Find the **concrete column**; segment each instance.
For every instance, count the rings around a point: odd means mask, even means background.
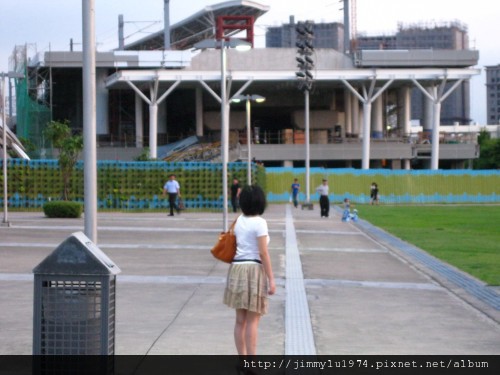
[[[149,140],[150,154],[150,158],[155,159],[157,158],[157,136],[158,118],[157,120],[158,114],[158,107],[155,102],[149,105]]]
[[[351,92],[345,88],[344,93],[344,111],[345,115],[344,134],[346,137],[350,137],[352,133],[352,102],[353,100]]]
[[[411,129],[411,91],[410,87],[406,86],[407,87],[402,87],[400,93],[400,97],[402,101],[401,106],[402,109],[400,113],[401,115],[398,120],[398,124],[402,131],[404,136],[409,136]],[[399,112],[398,115],[399,117]]]
[[[109,111],[108,113],[109,103],[108,104],[109,93],[107,89],[106,90],[105,79],[107,78],[108,74],[106,69],[96,69],[96,132],[97,135],[104,134],[109,134]]]
[[[398,126],[401,132],[400,136],[406,137],[410,137],[411,125],[411,90],[409,86],[405,86],[400,88],[398,98],[398,108],[400,108],[397,115],[398,117]],[[407,159],[401,159],[401,168],[407,170],[411,170],[411,160]]]
[[[142,98],[137,94],[135,94],[135,128],[136,148],[140,148],[144,147],[143,120],[143,109]]]
[[[422,137],[427,140],[424,141],[429,142],[432,136],[432,132],[434,113],[434,104],[432,100],[425,94],[423,98],[424,104],[424,123],[422,124],[423,128],[423,133]],[[424,169],[432,169],[432,164],[431,160],[423,160],[422,162]],[[427,87],[426,90],[430,94],[431,98],[433,94],[433,87]]]
[[[165,100],[158,104],[158,134],[166,134],[167,132],[167,100]]]
[[[440,118],[441,102],[436,102],[433,104],[434,108],[434,113],[432,129],[432,143],[431,166],[431,170],[437,170],[439,166],[439,140],[440,122]]]
[[[203,128],[203,92],[201,87],[197,87],[195,93],[195,100],[196,122],[196,135],[200,137],[204,135]]]
[[[375,99],[372,107],[373,107],[371,115],[372,126],[371,132],[371,136],[375,139],[379,138],[383,138],[383,105],[382,94]]]
[[[351,101],[352,117],[351,121],[352,125],[352,135],[356,137],[359,137],[360,133],[360,125],[359,120],[360,112],[360,108],[358,99],[351,92]]]
[[[423,124],[421,124],[423,127],[424,132],[427,131],[431,132],[433,121],[433,115],[434,115],[433,111],[434,109],[432,100],[428,97],[424,95],[423,99],[424,103],[424,119]],[[433,92],[433,88],[431,87],[426,88],[426,89],[432,97]]]
[[[365,102],[363,105],[363,134],[362,147],[363,151],[362,156],[362,169],[370,169],[370,144],[371,112],[372,104],[369,102]]]

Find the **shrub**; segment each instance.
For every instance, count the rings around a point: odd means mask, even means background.
[[[83,206],[81,203],[69,201],[51,201],[53,202],[48,202],[43,205],[43,210],[46,216],[50,218],[80,218],[83,210]]]

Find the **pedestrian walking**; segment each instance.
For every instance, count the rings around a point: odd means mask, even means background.
[[[231,203],[233,210],[234,213],[236,213],[238,209],[239,205],[239,198],[241,191],[241,186],[240,188],[239,182],[237,178],[234,178],[231,187]]]
[[[292,201],[294,205],[295,208],[299,207],[298,206],[298,196],[300,189],[300,185],[297,178],[295,178],[294,181],[291,186]]]
[[[176,176],[173,174],[169,176],[169,180],[164,184],[163,191],[163,195],[168,194],[170,214],[167,216],[174,216],[174,208],[179,215],[180,209],[177,204],[177,198],[181,196],[180,189],[180,185],[176,179]]]
[[[371,186],[370,187],[370,204],[373,205],[375,204],[378,205],[379,199],[379,191],[378,186],[376,182],[372,182]]]

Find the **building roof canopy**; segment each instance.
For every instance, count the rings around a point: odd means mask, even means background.
[[[315,51],[315,68],[313,72],[314,80],[317,84],[326,83],[331,85],[333,81],[338,81],[340,85],[342,80],[351,81],[383,81],[394,80],[396,84],[415,80],[438,81],[454,81],[462,79],[469,79],[481,73],[478,69],[468,68],[424,67],[384,67],[356,68],[348,57],[332,49],[319,49]],[[233,82],[259,81],[263,82],[280,81],[297,81],[296,74],[295,49],[255,49],[242,53],[228,49],[228,72]],[[207,81],[220,81],[221,77],[220,66],[220,52],[215,50],[205,50],[193,58],[190,67],[182,69],[121,70],[108,77],[106,84],[108,88],[119,88],[128,81],[137,83],[157,80],[167,82],[182,81],[186,82]]]
[[[269,6],[263,5],[253,1],[241,0],[234,0],[207,6],[191,16],[171,26],[171,45],[172,49],[182,50],[191,48],[196,43],[205,39],[213,39],[215,36],[215,30],[216,20],[218,16],[252,16],[256,19],[264,14],[269,10]],[[125,46],[127,50],[164,49],[164,30],[160,31]]]

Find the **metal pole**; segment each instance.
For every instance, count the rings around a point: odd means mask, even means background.
[[[247,136],[247,142],[248,156],[247,161],[248,159],[247,168],[247,184],[250,185],[252,184],[251,167],[251,112],[251,105],[250,100],[251,102],[250,96],[247,95],[246,102],[246,114]]]
[[[309,90],[305,88],[304,92],[305,100],[305,128],[306,158],[305,162],[306,174],[306,203],[310,203],[310,139],[309,135],[310,131],[309,126]]]
[[[122,14],[120,14],[118,20],[118,26],[119,24],[118,32],[118,43],[119,45],[118,50],[124,50],[125,45],[124,38],[124,19]]]
[[[8,202],[7,185],[8,187],[7,178],[7,139],[6,132],[7,134],[5,103],[5,74],[2,74],[2,90],[1,95],[2,103],[2,114],[3,138],[2,136],[3,146],[3,211],[4,215],[3,219],[3,223],[8,226],[9,225],[8,218]]]
[[[95,49],[95,0],[82,0],[82,20],[83,52],[83,114],[84,158],[84,215],[85,233],[88,238],[95,243],[97,243],[97,178],[96,155],[96,119],[95,115],[96,105],[96,82]]]
[[[222,159],[222,177],[223,199],[223,231],[228,231],[228,170],[229,136],[228,111],[228,103],[226,89],[226,57],[225,42],[222,38],[220,42],[221,57],[221,122],[221,137]]]
[[[164,50],[170,50],[171,48],[170,27],[170,11],[169,4],[170,0],[164,0]]]
[[[349,54],[347,53],[351,53],[350,39],[351,35],[350,30],[351,26],[350,23],[350,4],[349,0],[343,0],[344,16],[344,53]]]

